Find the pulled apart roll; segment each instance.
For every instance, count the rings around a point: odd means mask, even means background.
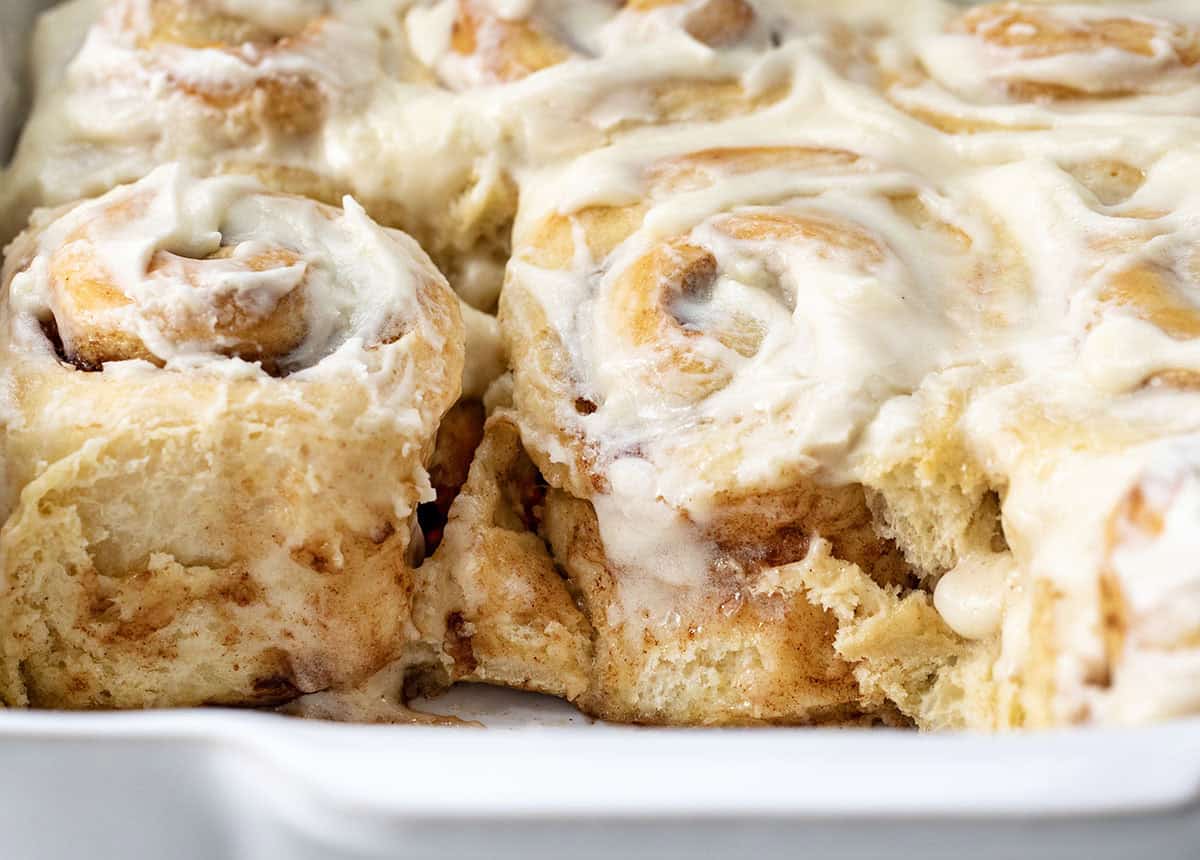
[[[923,574],[876,522],[864,476],[850,452],[885,400],[912,392],[924,379],[988,338],[990,260],[998,245],[985,219],[960,209],[919,176],[847,150],[810,146],[706,149],[646,159],[631,148],[600,153],[571,167],[580,174],[635,176],[640,187],[628,205],[575,200],[571,209],[551,203],[522,219],[500,311],[514,370],[513,421],[548,488],[533,518],[592,629],[589,667],[576,699],[585,710],[609,718],[647,722],[728,723],[892,719],[891,705],[864,699],[851,667],[835,651],[836,619],[813,601],[796,567],[821,545],[888,592],[915,587]],[[491,668],[476,657],[475,674],[485,677]],[[575,187],[569,179],[554,177],[552,187]],[[446,541],[455,545],[453,514]]]
[[[416,508],[434,497],[425,467],[442,416],[459,395],[465,338],[458,303],[442,276],[412,239],[376,225],[348,198],[345,210],[270,192],[247,178],[198,179],[174,165],[91,201],[40,214],[11,248],[5,270],[3,316],[7,473],[3,554],[3,700],[12,705],[85,708],[274,703],[314,691],[351,685],[413,650],[411,555],[421,553]]]

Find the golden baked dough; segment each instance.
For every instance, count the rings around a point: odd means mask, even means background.
[[[419,572],[426,583],[416,603],[415,616],[425,637],[443,644],[449,680],[478,680],[576,699],[588,688],[591,657],[591,630],[536,531],[543,514],[545,486],[522,448],[517,430],[508,419],[498,415],[489,421],[482,443],[475,452],[468,479],[452,508],[441,548]]]
[[[7,703],[71,709],[274,703],[303,693],[352,685],[403,654],[418,637],[410,618],[416,509],[432,495],[425,466],[439,421],[457,396],[464,356],[459,307],[445,281],[411,238],[376,226],[357,206],[344,211],[265,191],[250,179],[196,179],[170,165],[96,200],[42,214],[10,250],[4,278],[4,370],[14,397],[5,439],[7,522],[3,531],[3,698]]]

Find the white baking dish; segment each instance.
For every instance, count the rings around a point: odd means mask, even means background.
[[[498,690],[467,687],[428,706],[482,721],[489,729],[326,725],[259,714],[213,710],[164,713],[75,715],[28,712],[0,712],[0,858],[422,857],[538,858],[749,856],[839,858],[888,856],[938,858],[1183,858],[1200,856],[1200,721],[1140,730],[1079,731],[999,738],[846,730],[651,730],[593,724],[560,702]],[[0,154],[5,153],[20,116],[15,75],[33,16],[45,0],[0,0]]]

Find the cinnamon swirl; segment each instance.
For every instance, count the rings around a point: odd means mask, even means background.
[[[463,363],[463,330],[458,304],[443,278],[411,238],[377,226],[350,200],[344,210],[266,191],[245,178],[198,179],[174,164],[92,201],[41,213],[11,249],[6,266],[3,321],[6,386],[7,521],[3,529],[4,701],[16,705],[86,708],[271,703],[316,690],[351,685],[403,654],[417,636],[410,618],[413,584],[410,564],[417,505],[433,497],[425,466],[439,421],[458,395]]]

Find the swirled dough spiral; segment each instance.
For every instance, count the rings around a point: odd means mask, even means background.
[[[412,536],[417,505],[433,496],[425,468],[440,418],[457,397],[463,362],[463,330],[458,304],[445,281],[411,238],[377,226],[349,199],[344,210],[271,192],[243,178],[198,179],[176,165],[93,200],[41,214],[11,249],[6,267],[3,316],[8,520],[3,530],[5,701],[55,707],[120,707],[273,702],[321,689],[350,685],[403,654],[416,635],[410,620]]]

